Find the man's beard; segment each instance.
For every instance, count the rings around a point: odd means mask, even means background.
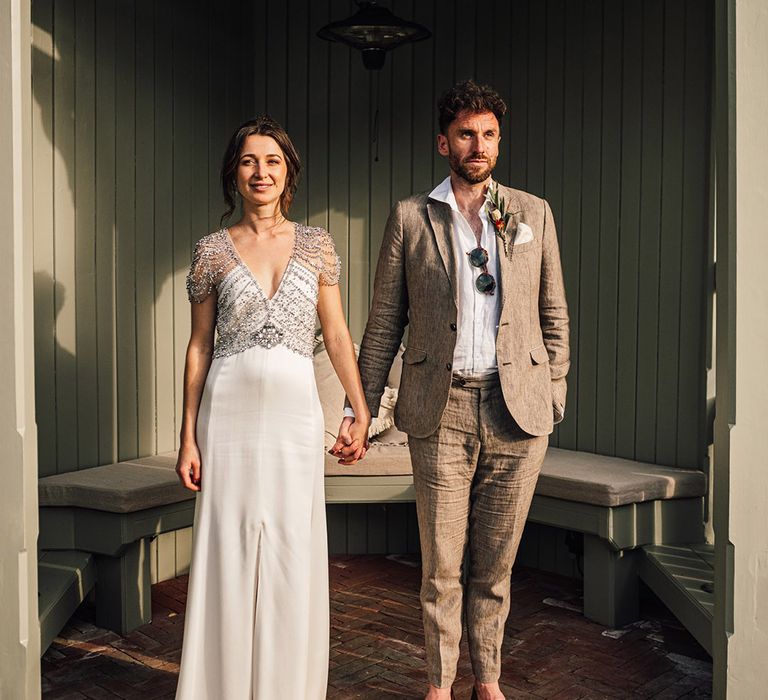
[[[448,158],[451,169],[460,177],[471,184],[477,184],[486,180],[491,174],[495,166],[496,160],[485,157],[487,167],[479,169],[470,169],[458,156],[449,150]],[[465,159],[468,160],[480,157],[479,154],[472,154]]]

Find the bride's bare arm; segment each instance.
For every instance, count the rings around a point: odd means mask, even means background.
[[[349,431],[353,444],[358,443],[354,452],[349,458],[343,459],[344,463],[353,463],[364,456],[367,445],[367,437],[371,419],[369,410],[364,395],[358,366],[351,337],[345,319],[338,285],[321,285],[318,302],[318,312],[325,344],[330,360],[354,411],[356,418]]]
[[[186,354],[184,377],[183,409],[179,451],[176,470],[184,486],[192,491],[199,491],[201,480],[201,461],[196,439],[196,426],[198,411],[203,390],[212,359],[216,316],[216,293],[211,293],[201,303],[191,302],[191,332]]]

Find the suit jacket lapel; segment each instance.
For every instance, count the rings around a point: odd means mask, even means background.
[[[453,221],[451,209],[447,204],[428,199],[427,208],[429,218],[437,246],[452,287],[455,305],[458,307],[457,273],[454,249],[452,240],[453,232]]]
[[[501,240],[497,238],[497,246],[499,262],[501,294],[500,307],[500,312],[503,312],[505,298],[509,295],[514,297],[512,290],[515,283],[512,267],[511,255],[505,255],[504,245]],[[521,221],[522,211],[523,207],[518,197],[516,196],[515,191],[502,185],[498,185],[501,198],[505,201],[506,211],[512,213],[512,219],[510,222],[508,230],[508,249],[511,244],[511,239],[514,235],[516,231],[516,224]]]

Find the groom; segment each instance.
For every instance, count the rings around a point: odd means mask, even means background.
[[[448,160],[451,175],[429,192],[396,203],[387,223],[376,272],[373,301],[358,360],[368,405],[375,414],[406,325],[410,326],[396,411],[396,425],[409,435],[423,562],[421,594],[429,687],[426,700],[452,697],[464,612],[478,700],[504,699],[498,684],[503,633],[510,603],[510,575],[553,424],[563,419],[569,363],[568,318],[555,226],[549,205],[539,197],[497,184],[491,177],[499,153],[500,122],[507,106],[493,89],[468,81],[452,87],[439,101],[438,152]],[[358,446],[349,444],[348,429],[355,415],[347,408],[335,451],[350,463]]]

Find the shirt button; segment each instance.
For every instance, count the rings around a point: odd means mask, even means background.
[[[454,323],[450,323],[450,328],[452,331],[456,331],[457,329],[457,325]]]
[[[448,362],[450,363],[446,363],[446,368],[447,370],[451,370],[452,368],[452,363]]]

